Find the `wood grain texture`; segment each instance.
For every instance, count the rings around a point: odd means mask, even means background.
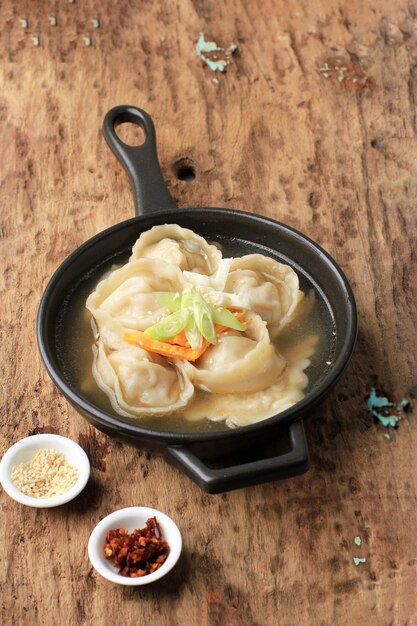
[[[79,441],[90,455],[93,469],[90,484],[75,502],[55,510],[25,509],[1,493],[2,540],[0,545],[1,617],[3,624],[131,624],[233,626],[417,625],[417,430],[415,412],[406,413],[389,441],[367,411],[365,398],[375,384],[397,401],[407,397],[413,407],[416,390],[417,32],[417,2],[382,0],[297,0],[243,0],[105,1],[89,0],[37,2],[5,0],[0,10],[1,141],[0,168],[1,246],[1,451],[32,432],[57,432]],[[161,459],[117,443],[88,426],[53,387],[37,355],[34,327],[39,298],[52,272],[72,250],[96,232],[133,215],[133,204],[126,176],[106,146],[100,131],[103,116],[111,106],[128,103],[141,106],[153,116],[157,129],[160,160],[169,187],[180,206],[214,205],[252,211],[279,219],[313,237],[337,259],[353,285],[359,306],[360,332],[354,359],[342,381],[307,422],[313,468],[300,478],[209,497]],[[98,520],[114,509],[136,504],[153,506],[173,517],[183,532],[184,554],[173,574],[148,589],[112,587],[92,570],[85,551],[89,535]],[[238,44],[225,75],[216,77],[194,52],[200,30],[223,46]],[[350,64],[369,82],[359,90],[319,71],[325,62],[339,67]],[[184,161],[194,166],[194,182],[178,181],[175,168]],[[366,563],[354,566],[353,556],[366,557]],[[56,15],[57,26],[51,26],[47,16]],[[353,544],[356,534],[362,537],[362,547]]]

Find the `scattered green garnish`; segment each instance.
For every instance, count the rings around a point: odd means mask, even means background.
[[[154,340],[163,341],[169,339],[182,331],[185,327],[188,321],[189,314],[188,311],[180,310],[164,318],[159,322],[151,326],[143,332]]]
[[[198,349],[202,346],[203,338],[196,325],[194,318],[190,315],[186,326],[184,330],[186,338],[192,349]]]
[[[368,409],[372,414],[375,417],[386,427],[396,427],[401,417],[400,411],[402,410],[402,405],[396,405],[385,397],[378,395],[376,388],[372,387],[367,400],[367,405]]]
[[[191,292],[193,300],[193,313],[195,322],[198,329],[201,334],[209,343],[213,344],[217,343],[217,339],[213,321],[214,307],[208,304],[204,298],[196,291],[194,290]]]
[[[245,331],[245,326],[237,319],[233,313],[225,308],[216,307],[207,302],[201,294],[193,287],[182,294],[167,292],[156,292],[157,301],[172,313],[144,331],[146,335],[158,341],[166,341],[177,335],[183,330],[190,345],[193,349],[201,347],[203,338],[213,345],[217,342],[215,324],[241,331]]]
[[[225,308],[212,307],[213,311],[213,322],[217,323],[239,331],[243,331],[244,327],[238,319],[234,316],[232,312]]]

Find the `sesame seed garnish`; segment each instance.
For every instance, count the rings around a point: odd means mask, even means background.
[[[74,485],[78,478],[79,472],[78,468],[69,464],[65,459],[63,453],[53,449],[39,449],[36,453],[31,461],[14,466],[11,472],[11,479],[15,486],[24,494],[36,498],[48,498],[63,495]]]

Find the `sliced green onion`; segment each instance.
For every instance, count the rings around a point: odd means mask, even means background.
[[[191,315],[189,315],[187,323],[184,329],[185,334],[188,341],[192,349],[200,348],[202,343],[202,336],[198,329],[194,319]]]
[[[195,322],[199,331],[206,339],[210,344],[215,344],[217,340],[213,319],[213,307],[208,304],[201,295],[196,292],[194,294],[193,311]]]
[[[166,292],[155,292],[156,297],[159,303],[163,306],[168,309],[172,312],[178,311],[181,307],[182,296],[180,293]]]
[[[183,294],[181,304],[181,309],[188,314],[188,319],[184,331],[187,339],[192,349],[200,348],[202,343],[202,336],[196,324],[194,317],[194,307],[195,291],[193,287],[192,289],[188,290]]]
[[[213,307],[213,318],[214,322],[233,329],[244,332],[245,328],[239,320],[234,316],[232,312],[224,308],[219,308]]]
[[[176,335],[184,329],[187,323],[189,315],[186,311],[180,310],[166,317],[159,322],[151,326],[144,331],[144,334],[155,340],[164,341]]]
[[[182,295],[182,296],[180,305],[182,310],[188,310],[191,314],[193,311],[193,307],[195,290],[194,289],[188,290]]]
[[[173,337],[183,330],[191,347],[195,349],[201,347],[203,336],[211,345],[217,342],[215,323],[240,331],[244,331],[245,327],[229,310],[210,305],[193,287],[182,294],[170,292],[155,292],[158,302],[173,313],[145,330],[145,334],[155,340],[164,341]]]

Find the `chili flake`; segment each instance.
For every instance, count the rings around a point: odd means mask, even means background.
[[[150,574],[159,569],[166,559],[170,550],[168,543],[162,539],[162,533],[156,517],[152,517],[147,520],[146,525],[143,529],[136,529],[130,534],[126,529],[122,528],[108,531],[104,548],[105,558],[113,561],[114,565],[119,568],[119,574],[128,577],[140,577]]]

